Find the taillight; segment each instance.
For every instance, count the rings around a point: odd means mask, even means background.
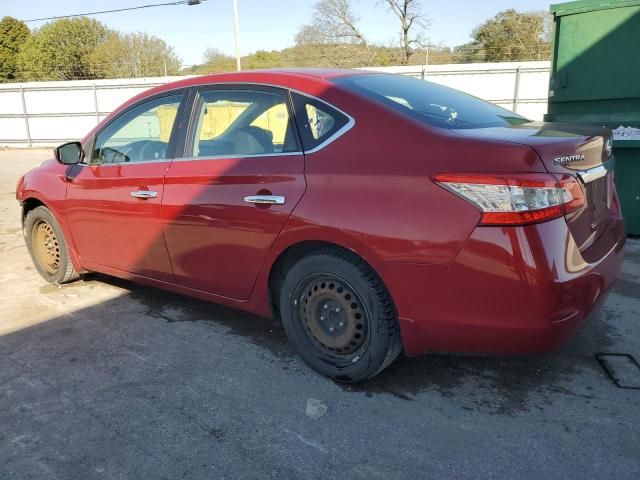
[[[519,225],[535,223],[560,217],[584,205],[584,195],[581,187],[575,178],[567,175],[559,181],[549,174],[479,174],[441,173],[432,177],[437,184],[465,199],[480,209],[482,213],[480,225]]]

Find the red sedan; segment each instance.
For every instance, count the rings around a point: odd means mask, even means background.
[[[25,240],[39,273],[51,283],[69,282],[90,271],[106,273],[269,316],[279,315],[293,347],[312,368],[341,382],[358,382],[375,376],[403,351],[410,356],[432,351],[530,354],[555,348],[577,331],[605,298],[621,267],[625,234],[613,177],[610,131],[604,128],[530,122],[521,116],[449,88],[406,77],[346,70],[284,70],[247,72],[190,78],[146,91],[121,106],[82,140],[57,147],[56,158],[27,173],[19,182],[16,196],[22,205]]]

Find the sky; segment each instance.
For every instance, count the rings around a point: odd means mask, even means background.
[[[161,38],[172,46],[184,65],[201,63],[204,50],[208,47],[215,47],[228,54],[234,54],[234,44],[232,0],[208,0],[199,5],[166,6],[127,12],[99,15],[94,17],[111,28],[126,32],[144,32]],[[260,50],[278,50],[293,45],[295,36],[301,25],[310,22],[315,0],[238,0],[240,35],[240,53],[244,55]],[[468,42],[471,29],[502,10],[512,7],[518,11],[547,10],[550,2],[546,0],[422,0],[422,8],[431,22],[427,34],[431,43],[455,46]],[[7,15],[23,20],[60,15],[82,13],[89,11],[114,9],[156,3],[164,3],[170,0],[0,0],[0,17]],[[366,37],[373,42],[388,44],[399,39],[399,27],[397,19],[376,0],[350,0],[360,27]],[[27,24],[32,28],[42,25],[44,21]]]

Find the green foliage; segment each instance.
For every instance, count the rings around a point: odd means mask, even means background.
[[[226,72],[235,70],[236,66],[235,58],[229,55],[225,54],[217,48],[207,48],[203,55],[204,63],[200,65],[196,65],[185,70],[181,73],[190,74],[202,74]]]
[[[245,59],[245,67],[248,69],[253,69],[276,68],[285,66],[278,52],[272,51],[259,50]]]
[[[159,38],[142,33],[125,34],[111,30],[98,21],[85,17],[61,19],[46,24],[36,31],[25,43],[18,56],[18,64],[22,77],[27,80],[59,80],[156,76],[177,74],[180,68],[180,61],[171,47]]]
[[[520,13],[511,8],[499,13],[476,28],[472,34],[474,41],[471,45],[484,51],[484,60],[491,62],[531,60],[548,60],[550,56],[551,35],[550,16],[545,12],[530,12]]]
[[[111,31],[105,41],[97,45],[87,58],[92,74],[98,78],[119,78],[153,76],[161,76],[165,74],[165,68],[168,75],[175,75],[180,67],[180,60],[176,55],[171,47],[159,38],[142,33],[127,34]]]
[[[341,44],[303,44],[277,51],[258,51],[241,59],[243,69],[303,67],[348,68],[397,65],[404,62],[405,51],[399,47],[386,47],[370,45]],[[202,74],[234,71],[236,66],[234,58],[215,49],[208,49],[205,53],[205,63],[183,70],[183,74]],[[429,64],[452,63],[452,53],[449,48],[436,46],[429,49]],[[409,65],[423,65],[426,59],[426,50],[416,48],[410,58]]]
[[[468,63],[481,62],[485,61],[485,52],[481,46],[475,43],[471,42],[466,44],[460,45],[455,47],[453,51],[453,55],[457,61],[454,63]]]
[[[303,44],[277,51],[258,51],[241,59],[243,69],[279,68],[298,67],[341,68],[351,68],[373,66],[384,66],[397,65],[404,62],[405,51],[399,47],[385,47],[381,46],[343,43],[337,44]],[[215,49],[208,49],[205,53],[205,63],[186,69],[181,73],[190,74],[202,74],[234,71],[236,67],[234,58]],[[453,54],[449,48],[436,46],[429,49],[429,64],[451,63]],[[424,64],[427,52],[423,49],[417,49],[411,54],[409,65],[420,65]]]
[[[12,81],[19,79],[17,59],[19,51],[30,36],[30,30],[24,22],[8,16],[0,19],[0,82]]]
[[[95,78],[90,58],[96,47],[106,40],[109,34],[107,27],[96,20],[85,17],[62,19],[47,23],[33,33],[19,53],[18,62],[23,77],[28,80],[66,80],[88,78]]]

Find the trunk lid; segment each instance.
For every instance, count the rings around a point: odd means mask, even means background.
[[[585,206],[567,215],[566,219],[572,234],[581,252],[585,251],[605,232],[613,226],[615,216],[611,209],[615,191],[613,180],[612,134],[610,129],[596,126],[552,123],[528,123],[519,126],[453,130],[456,134],[466,137],[515,143],[529,146],[536,151],[548,172],[554,174],[559,180],[567,174],[579,179],[585,199]]]

